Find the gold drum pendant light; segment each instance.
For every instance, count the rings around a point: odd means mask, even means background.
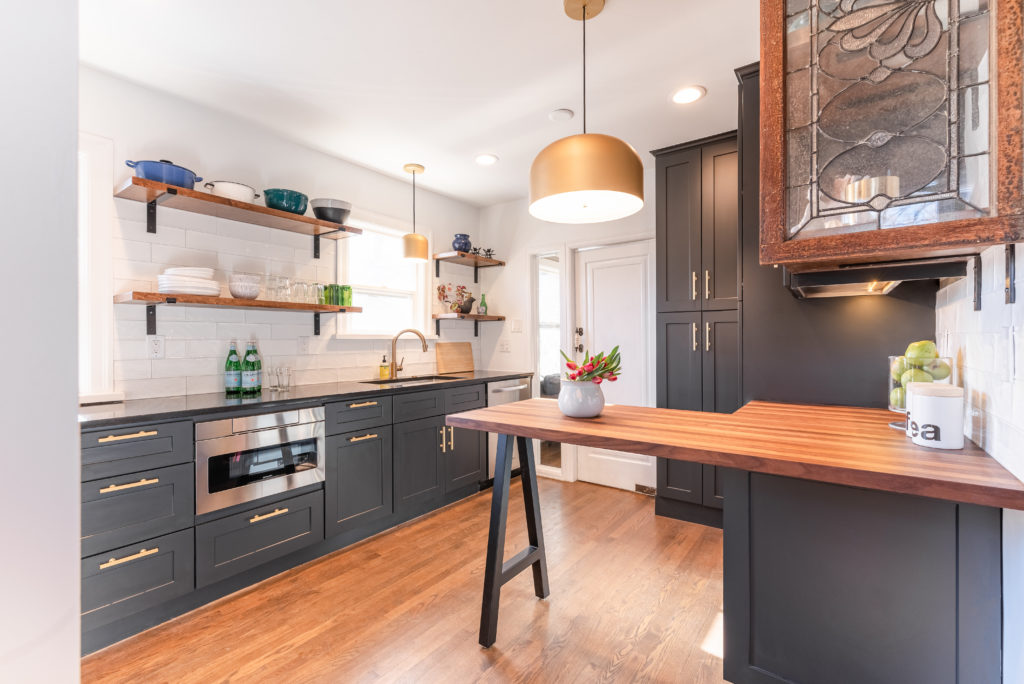
[[[413,232],[403,236],[404,259],[418,261],[426,262],[429,257],[428,242],[426,237],[420,234],[416,233],[416,200],[415,195],[416,183],[415,179],[417,174],[421,174],[425,171],[425,167],[419,164],[406,164],[403,168],[408,173],[412,174],[413,182],[413,207],[412,211],[413,225]]]
[[[583,30],[583,133],[560,139],[549,145],[539,153],[532,164],[530,178],[530,212],[534,217],[550,222],[574,224],[593,223],[615,220],[634,214],[643,207],[643,167],[639,156],[633,148],[622,140],[609,135],[586,133],[586,20],[595,16],[603,9],[604,0],[564,0],[565,13],[573,19],[582,20]]]

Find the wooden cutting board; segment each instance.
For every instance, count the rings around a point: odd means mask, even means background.
[[[474,365],[472,345],[468,342],[436,342],[435,347],[437,370],[438,374],[442,374],[473,371]]]

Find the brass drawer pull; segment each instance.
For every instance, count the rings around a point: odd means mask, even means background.
[[[694,322],[692,325],[692,350],[697,352],[698,348],[698,325]]]
[[[374,433],[372,434],[368,434],[358,437],[353,437],[348,440],[351,442],[357,442],[377,438],[378,434]]]
[[[104,494],[158,483],[159,482],[159,478],[144,479],[138,481],[124,484],[112,484],[99,490],[99,493]]]
[[[378,401],[366,401],[368,402],[355,403],[349,404],[349,408],[358,408],[378,405]]]
[[[151,549],[143,548],[137,553],[119,559],[115,558],[111,558],[107,562],[100,564],[99,568],[102,570],[141,558],[155,554],[159,552],[159,547],[155,547]]]
[[[697,289],[698,289],[697,280],[698,276],[696,271],[692,271],[692,283],[691,296],[692,300],[696,301],[698,296]]]
[[[261,515],[256,515],[249,520],[250,524],[254,523],[270,518],[289,512],[289,508],[280,508],[282,509],[275,508],[275,510],[269,513]]]
[[[158,431],[153,430],[151,431],[140,431],[136,433],[121,435],[111,435],[98,439],[97,442],[101,444],[106,443],[138,438],[154,436],[158,435]]]
[[[705,270],[705,299],[710,299],[711,289],[710,274],[710,270]]]
[[[710,322],[705,322],[705,351],[711,351],[711,327]]]
[[[442,449],[442,453],[447,453],[446,442],[445,431],[445,427],[441,427],[440,432],[441,437],[440,448]]]
[[[449,426],[449,449],[454,451],[454,428]]]

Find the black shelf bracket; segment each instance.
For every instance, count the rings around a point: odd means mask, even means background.
[[[156,305],[146,305],[146,325],[147,335],[157,335],[156,318]]]
[[[982,308],[982,284],[983,280],[982,275],[982,262],[980,254],[973,256],[973,278],[974,282],[973,309],[979,312]]]
[[[313,313],[314,335],[319,336],[321,332],[320,319],[320,312]]]
[[[435,332],[436,336],[440,337],[440,319],[435,319],[434,324],[435,322]]]
[[[169,187],[162,193],[147,203],[147,232],[154,234],[157,232],[157,205],[178,194],[175,188]]]
[[[478,320],[474,320],[474,337],[478,337],[479,335],[479,322]]]
[[[1015,259],[1015,244],[1011,243],[1005,246],[1005,278],[1004,282],[1005,304],[1012,304],[1016,302]]]
[[[474,264],[473,268],[474,278],[474,284],[478,283],[478,276],[479,266],[478,264]]]
[[[440,260],[435,259],[435,277],[439,278],[440,276]]]
[[[343,228],[339,228],[339,229],[328,231],[321,233],[317,233],[313,235],[313,259],[319,259],[321,254],[320,247],[320,237],[341,232],[345,232]]]

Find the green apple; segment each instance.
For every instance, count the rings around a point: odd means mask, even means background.
[[[912,368],[903,373],[900,380],[902,387],[906,387],[911,382],[933,382],[933,377],[923,370],[916,368]]]
[[[891,376],[894,381],[899,381],[902,375],[909,367],[906,357],[902,356],[896,358],[891,362],[890,371]]]
[[[891,390],[889,396],[889,405],[894,408],[905,409],[906,407],[905,401],[906,397],[906,391],[904,387],[896,387]]]
[[[935,343],[929,340],[924,340],[911,343],[907,348],[905,355],[910,365],[919,368],[923,366],[923,361],[934,359],[938,357],[938,353]]]
[[[924,364],[923,369],[926,372],[931,375],[934,380],[939,381],[944,380],[950,376],[951,368],[948,363],[940,359],[934,359]]]

